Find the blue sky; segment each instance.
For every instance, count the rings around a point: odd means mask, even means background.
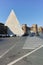
[[[13,9],[16,14],[17,17],[21,25],[22,24],[28,24],[30,26],[33,24],[38,24],[39,26],[43,26],[43,0],[0,0],[0,22],[1,22],[5,23],[12,9]]]

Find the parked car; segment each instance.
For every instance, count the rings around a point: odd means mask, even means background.
[[[35,33],[32,33],[28,36],[32,37],[35,36]]]

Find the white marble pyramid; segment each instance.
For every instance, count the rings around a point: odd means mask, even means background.
[[[9,35],[16,34],[17,36],[21,36],[25,33],[24,32],[21,27],[19,21],[18,21],[16,16],[13,10],[12,10],[9,16],[8,17],[8,18],[5,24],[8,28],[8,33]]]

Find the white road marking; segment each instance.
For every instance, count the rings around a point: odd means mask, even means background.
[[[41,46],[37,48],[29,53],[25,54],[25,55],[13,61],[6,65],[12,65],[16,63],[26,57],[33,53],[39,49],[43,47],[43,45],[41,45]]]
[[[12,46],[0,56],[0,59],[7,54],[10,50],[14,48],[16,44],[15,44]]]

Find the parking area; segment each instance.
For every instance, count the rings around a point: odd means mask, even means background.
[[[41,47],[36,51],[32,53],[27,55],[27,57],[25,54],[25,57],[21,59],[20,58],[16,60],[15,60],[7,65],[43,65],[43,46]],[[32,52],[32,51],[31,50],[31,52]]]
[[[27,38],[30,39],[27,37],[13,37],[9,38],[0,38],[0,65],[43,65],[43,45],[41,45],[35,48],[36,49],[31,49],[31,45],[30,48],[29,50],[29,48],[25,49],[23,49],[23,48],[26,43],[27,42],[28,44],[30,40],[27,41]],[[34,41],[34,40],[33,39],[33,41]],[[31,42],[30,41],[30,43],[31,43]],[[35,41],[35,43],[36,43],[36,42]],[[27,46],[26,45],[26,47],[27,47]],[[40,48],[40,46],[41,46],[41,47]]]
[[[16,38],[13,37],[11,38],[0,38],[0,65],[6,65],[12,61],[18,58],[31,51],[32,50],[28,50],[26,49],[24,50],[22,49],[26,39],[25,37],[21,38],[22,37],[14,37]]]

